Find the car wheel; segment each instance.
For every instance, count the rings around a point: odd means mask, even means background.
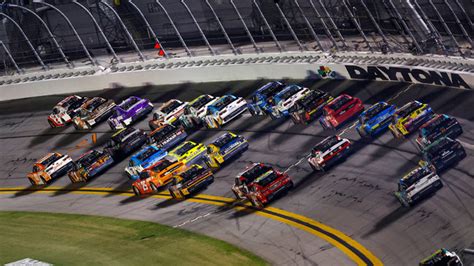
[[[158,190],[155,184],[154,183],[150,183],[150,187],[153,192],[156,192]]]
[[[252,197],[251,202],[251,204],[255,207],[259,209],[262,209],[264,207],[262,203],[257,199],[253,199]]]
[[[234,195],[237,200],[240,200],[241,198],[237,192],[232,189],[232,191]]]
[[[133,191],[136,196],[140,196],[140,191],[137,189],[139,188],[133,187]]]
[[[40,177],[41,180],[44,186],[45,184],[46,186],[47,182],[43,177]]]
[[[29,177],[29,180],[32,186],[35,186],[37,184],[32,180],[34,179],[30,179]]]
[[[48,122],[51,128],[55,128],[55,126],[52,122],[48,120]]]
[[[318,170],[313,164],[309,163],[311,167],[314,172],[318,171]]]

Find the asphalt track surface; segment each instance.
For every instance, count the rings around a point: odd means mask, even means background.
[[[361,141],[354,129],[346,130],[344,136],[355,141],[356,152],[349,158],[326,173],[313,173],[305,161],[295,166],[310,150],[312,146],[331,133],[323,130],[317,122],[307,126],[293,124],[290,120],[272,120],[268,118],[244,115],[224,128],[246,136],[251,144],[249,150],[216,173],[216,181],[194,200],[179,202],[171,200],[163,193],[154,197],[134,197],[125,191],[130,190],[130,183],[122,170],[128,162],[124,160],[87,184],[71,184],[67,177],[60,178],[40,193],[31,189],[25,176],[35,161],[49,151],[68,153],[74,158],[92,147],[99,147],[113,134],[105,122],[92,131],[97,134],[97,143],[92,143],[92,133],[77,133],[73,128],[49,129],[46,118],[52,107],[63,96],[53,96],[0,103],[0,142],[2,167],[0,181],[0,210],[35,210],[94,214],[154,221],[199,232],[222,239],[252,251],[275,264],[343,265],[369,262],[371,253],[387,265],[412,265],[438,248],[461,249],[474,243],[474,92],[463,90],[385,82],[362,82],[323,80],[319,81],[305,80],[296,82],[309,87],[323,89],[335,95],[345,92],[360,98],[367,104],[396,97],[392,102],[399,106],[414,99],[429,103],[439,113],[454,115],[462,124],[465,133],[460,138],[469,156],[451,169],[440,175],[446,185],[434,195],[412,208],[402,208],[392,193],[400,177],[416,166],[420,158],[413,137],[406,140],[395,140],[389,132],[372,141]],[[268,162],[283,170],[290,168],[288,172],[294,179],[296,187],[285,196],[272,203],[266,212],[259,212],[233,203],[230,188],[236,175],[254,161]],[[174,97],[187,101],[204,92],[219,95],[232,92],[240,96],[247,96],[266,81],[203,84],[186,83],[180,86],[127,88],[100,91],[87,96],[100,95],[118,100],[130,95],[143,96],[158,104]],[[223,130],[201,130],[192,134],[188,139],[208,143]],[[332,238],[310,226],[336,232]],[[148,129],[146,120],[138,123],[137,128]],[[334,241],[341,235],[341,241]],[[356,247],[352,253],[350,247]]]

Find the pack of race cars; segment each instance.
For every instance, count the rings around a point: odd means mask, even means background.
[[[227,131],[207,145],[186,140],[190,132],[201,127],[214,128],[223,127],[247,110],[253,115],[266,115],[274,119],[291,118],[296,124],[307,124],[317,120],[324,129],[336,132],[343,128],[355,128],[361,138],[368,139],[375,138],[388,130],[397,138],[404,138],[415,132],[419,132],[416,142],[421,152],[420,166],[401,178],[395,195],[403,205],[410,206],[434,191],[441,188],[443,184],[438,174],[464,158],[466,154],[460,143],[454,139],[462,134],[462,127],[456,119],[444,114],[435,114],[429,105],[416,101],[410,102],[399,108],[387,102],[379,102],[366,109],[360,99],[346,94],[335,97],[321,90],[312,90],[293,84],[287,85],[279,81],[267,83],[252,94],[248,102],[244,98],[229,94],[221,97],[202,95],[189,102],[173,99],[165,103],[153,112],[153,105],[150,101],[134,96],[128,98],[118,104],[111,100],[100,97],[87,98],[74,95],[66,98],[57,104],[48,118],[51,127],[60,127],[73,123],[77,130],[88,130],[106,119],[112,130],[117,130],[102,150],[90,150],[74,161],[67,155],[52,152],[34,164],[32,172],[26,175],[32,184],[41,185],[61,176],[67,174],[72,182],[84,182],[104,172],[114,164],[132,154],[125,172],[132,181],[132,189],[137,195],[148,194],[166,188],[174,198],[182,199],[210,185],[214,179],[214,174],[222,165],[245,152],[249,146],[247,138]],[[254,163],[236,177],[232,190],[237,199],[248,199],[256,208],[261,208],[276,197],[292,188],[293,182],[289,175],[265,163]],[[307,160],[313,171],[326,171],[351,155],[354,141],[344,137],[340,134],[331,135],[315,145],[307,156]],[[147,134],[143,130],[132,128],[133,124],[152,112],[154,117],[148,122],[152,131]]]

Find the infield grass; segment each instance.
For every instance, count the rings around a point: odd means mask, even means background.
[[[0,212],[0,265],[26,258],[31,258],[57,265],[149,265],[153,264],[166,265],[267,265],[265,261],[249,252],[222,241],[191,232],[154,223],[93,216],[26,212]]]

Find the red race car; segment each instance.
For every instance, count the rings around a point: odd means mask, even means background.
[[[260,175],[252,182],[248,184],[248,189],[245,189],[246,193],[245,194],[254,207],[261,208],[266,204],[282,193],[290,190],[293,186],[293,182],[289,176],[285,173],[280,172],[276,170],[269,166],[268,167],[268,171],[264,172]]]
[[[320,120],[321,125],[326,129],[336,129],[345,123],[358,116],[364,109],[363,103],[360,99],[346,94],[342,94],[326,105],[323,110],[323,115]]]

